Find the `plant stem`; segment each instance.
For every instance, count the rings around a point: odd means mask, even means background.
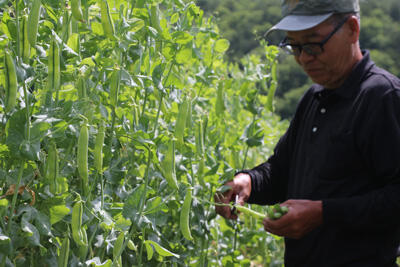
[[[18,192],[20,185],[22,179],[25,162],[23,159],[20,165],[20,169],[19,170],[17,183],[15,187],[13,196],[12,201],[10,213],[9,217],[7,230],[7,234],[10,235],[13,216],[15,211],[15,207],[18,194]]]
[[[142,216],[142,215],[146,200],[147,190],[148,185],[149,181],[149,172],[151,161],[151,156],[152,156],[150,148],[148,148],[148,155],[147,166],[145,174],[145,187],[143,193],[141,197],[139,211],[139,217]]]
[[[26,128],[27,140],[30,140],[30,127],[31,129],[30,120],[30,106],[28,94],[28,91],[26,87],[26,83],[24,82],[23,84],[24,94],[26,110],[27,130]]]

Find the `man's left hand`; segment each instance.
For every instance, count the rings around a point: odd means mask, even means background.
[[[288,212],[280,218],[276,220],[272,220],[267,217],[263,220],[264,228],[267,231],[273,234],[290,238],[298,239],[302,237],[309,232],[318,226],[322,224],[322,201],[300,200],[288,200],[280,205],[282,206],[287,206],[289,210]]]

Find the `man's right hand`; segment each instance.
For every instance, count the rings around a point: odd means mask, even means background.
[[[236,204],[243,205],[247,201],[250,195],[251,189],[251,179],[249,174],[241,173],[235,176],[233,180],[224,184],[231,187],[231,189],[222,194],[217,192],[214,197],[215,203],[221,203],[228,204],[231,202],[235,202],[236,196],[238,196],[238,203]],[[237,219],[237,214],[231,211],[230,207],[226,206],[221,206],[216,204],[215,207],[217,213],[224,217],[228,219]]]

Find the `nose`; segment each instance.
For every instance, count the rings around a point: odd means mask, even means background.
[[[307,64],[308,62],[313,61],[316,57],[315,55],[311,55],[306,52],[303,50],[302,49],[300,53],[296,58],[296,59],[299,63],[301,65]]]

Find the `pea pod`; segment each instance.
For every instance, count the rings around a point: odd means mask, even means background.
[[[81,100],[85,99],[87,96],[86,83],[84,77],[81,75],[79,75],[76,83],[76,87],[78,92],[78,98]]]
[[[279,204],[275,204],[277,205],[269,206],[267,210],[267,215],[261,213],[240,205],[235,205],[235,208],[242,213],[255,218],[263,220],[266,216],[267,217],[274,220],[278,219],[288,212],[288,208],[284,206],[280,206]]]
[[[180,217],[180,229],[183,236],[188,240],[192,240],[191,232],[190,228],[189,219],[190,212],[192,199],[192,190],[191,188],[187,188],[185,197],[183,205],[181,210]]]
[[[61,38],[63,42],[63,43],[67,43],[69,38],[72,34],[72,22],[71,24],[72,17],[69,13],[67,9],[64,12],[63,17],[61,34]]]
[[[104,34],[108,37],[113,37],[115,32],[113,20],[111,15],[109,6],[107,1],[105,0],[101,0],[100,4],[101,12],[101,21],[103,29]]]
[[[224,99],[224,83],[222,82],[220,82],[218,86],[217,92],[217,96],[215,106],[215,110],[216,114],[218,117],[223,116],[225,108]]]
[[[253,217],[257,219],[259,219],[263,220],[266,216],[266,215],[255,211],[249,208],[239,205],[235,205],[236,209],[246,215]]]
[[[32,47],[35,47],[37,39],[39,21],[41,2],[41,0],[33,0],[32,6],[28,17],[28,38],[29,42]]]
[[[58,181],[57,179],[59,175],[59,161],[58,154],[56,146],[57,145],[53,142],[50,146],[46,163],[46,176],[47,180],[50,185],[50,192],[54,194],[58,193],[57,192],[58,185]]]
[[[105,126],[103,121],[102,121],[99,128],[98,133],[96,137],[94,151],[94,166],[98,173],[102,173],[103,156],[102,151],[103,146],[105,137]]]
[[[175,141],[172,139],[170,139],[168,145],[167,151],[163,161],[161,163],[161,168],[164,178],[166,179],[169,186],[174,189],[178,189],[178,186],[176,178],[175,165]]]
[[[187,116],[189,109],[189,102],[187,98],[185,98],[181,104],[180,104],[177,118],[175,126],[175,131],[174,133],[177,140],[179,144],[183,144],[184,140],[184,132],[186,125]]]
[[[5,112],[9,112],[10,111],[15,107],[17,98],[17,86],[18,88],[17,80],[16,69],[13,58],[12,59],[11,52],[7,49],[5,49],[4,65],[5,69],[5,87],[6,91],[5,108]]]
[[[19,56],[22,58],[23,62],[28,62],[30,55],[30,44],[28,38],[28,17],[29,16],[25,15],[22,17],[22,21],[20,31],[20,52]]]
[[[87,237],[85,229],[82,226],[83,207],[82,200],[79,199],[74,205],[72,210],[71,223],[72,236],[74,241],[79,247],[82,246],[87,246]]]
[[[52,37],[52,42],[51,42],[48,54],[48,80],[47,87],[50,98],[52,92],[58,92],[60,88],[60,82],[61,76],[60,71],[60,49],[58,44],[54,37],[53,39]]]
[[[70,241],[68,237],[65,237],[62,243],[59,256],[58,257],[58,267],[66,267],[68,266],[68,262],[70,247]]]
[[[150,11],[151,12],[150,17],[151,26],[156,29],[159,33],[162,33],[162,30],[160,24],[159,17],[158,6],[156,5],[152,5]]]
[[[88,149],[89,135],[88,128],[86,123],[84,123],[81,127],[78,142],[77,158],[78,172],[81,178],[82,178],[82,182],[83,192],[86,197],[87,195],[89,190],[88,171]]]
[[[77,20],[83,22],[84,20],[83,13],[81,7],[81,0],[72,0],[70,1],[72,16]]]
[[[110,87],[110,97],[111,105],[114,107],[116,107],[118,102],[118,98],[120,86],[120,76],[121,74],[119,69],[115,69],[117,70],[114,70],[111,76]]]
[[[200,158],[204,156],[204,128],[203,130],[204,125],[203,120],[200,120],[198,124],[196,126],[195,140],[196,148],[196,152],[197,154]]]
[[[288,212],[288,207],[279,205],[280,204],[275,204],[275,205],[268,207],[268,217],[274,220],[277,219],[278,219]]]

